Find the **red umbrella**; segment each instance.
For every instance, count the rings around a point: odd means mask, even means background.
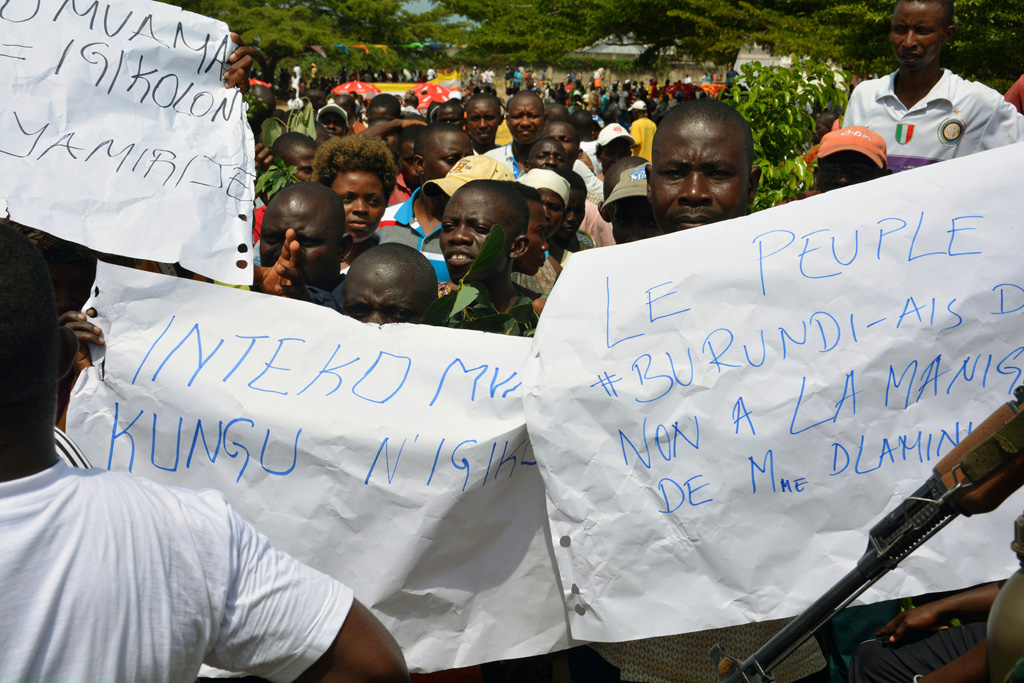
[[[411,92],[417,96],[419,109],[424,109],[432,102],[437,102],[442,103],[447,101],[450,97],[452,90],[433,83],[423,83],[413,88]]]
[[[336,94],[347,93],[351,94],[355,93],[362,94],[378,94],[382,91],[372,84],[360,81],[351,81],[332,88],[331,94]]]
[[[258,84],[270,88],[272,87],[270,83],[264,82],[254,78],[250,78],[249,81],[250,85],[256,85]]]

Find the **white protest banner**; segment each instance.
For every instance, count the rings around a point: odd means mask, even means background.
[[[129,472],[175,486],[221,489],[235,508],[278,547],[348,584],[394,634],[412,667],[426,671],[546,652],[567,646],[567,626],[548,537],[543,487],[526,433],[521,396],[521,369],[530,349],[528,339],[412,325],[367,326],[316,305],[100,264],[92,302],[108,343],[102,367],[91,368],[74,388],[67,429],[96,466]]]
[[[553,540],[573,638],[621,641],[796,615],[851,568],[864,551],[869,527],[924,482],[936,462],[998,406],[1012,399],[1024,366],[1024,277],[1017,248],[1024,224],[1016,202],[1018,180],[1024,173],[1024,147],[1016,145],[837,191],[732,221],[638,243],[573,255],[546,307],[526,372],[526,419],[546,483]],[[1024,497],[1019,493],[993,514],[956,520],[866,595],[865,601],[961,587],[1008,576],[1017,562],[1008,546]]]
[[[252,283],[251,219],[254,181],[253,140],[240,91],[224,89],[221,74],[233,49],[226,24],[151,0],[6,0],[0,4],[0,85],[9,95],[0,115],[0,202],[6,200],[11,219],[104,252],[183,265],[212,278],[235,284]]]

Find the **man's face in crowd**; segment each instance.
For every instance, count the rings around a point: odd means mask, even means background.
[[[543,204],[535,201],[527,201],[530,213],[527,235],[529,242],[526,250],[515,262],[514,270],[529,275],[535,275],[543,265],[546,257],[545,253],[549,248],[546,239],[550,229]]]
[[[545,188],[538,188],[538,192],[541,194],[544,210],[549,228],[548,238],[556,233],[562,227],[565,208],[565,203],[559,194],[553,190]]]
[[[654,147],[652,164],[647,168],[649,198],[658,226],[666,233],[678,231],[745,215],[756,194],[760,167],[751,168],[751,161],[746,158],[743,136],[730,125],[690,121],[665,130]]]
[[[363,242],[373,235],[385,211],[387,204],[382,181],[376,174],[364,171],[353,171],[345,173],[338,173],[330,187],[342,198],[345,208],[345,228],[355,243]]]
[[[609,168],[616,162],[631,155],[632,149],[629,138],[618,138],[598,148],[597,153],[598,159],[601,163],[603,168]]]
[[[559,236],[563,239],[569,239],[576,233],[585,217],[585,208],[586,194],[585,190],[575,189],[571,189],[569,195],[569,202],[565,208],[562,225],[559,230]]]
[[[322,114],[317,121],[324,127],[332,137],[339,136],[345,136],[348,132],[348,127],[343,116],[336,111],[329,111]]]
[[[516,142],[526,145],[531,144],[536,140],[545,123],[545,118],[542,104],[538,97],[521,96],[517,95],[513,97],[509,104],[506,119],[511,135]]]
[[[342,310],[344,314],[361,322],[381,325],[393,323],[419,323],[423,314],[436,297],[436,288],[429,291],[417,291],[413,280],[398,267],[379,267],[351,271],[345,282],[343,293]]]
[[[913,0],[903,0],[897,4],[893,17],[890,38],[894,53],[901,68],[910,71],[918,71],[930,68],[937,64],[941,48],[955,34],[955,26],[947,25],[944,11],[939,4],[920,2]]]
[[[401,173],[405,179],[407,185],[410,189],[414,189],[419,186],[419,181],[414,162],[415,157],[414,150],[415,145],[413,140],[406,140],[400,143],[399,161]]]
[[[286,165],[296,167],[296,178],[300,181],[304,182],[312,180],[313,174],[312,164],[315,156],[315,147],[292,149],[281,155],[282,159]]]
[[[548,140],[535,143],[531,149],[527,164],[528,169],[540,168],[545,169],[565,169],[567,164],[565,150],[561,143],[555,140]]]
[[[481,246],[495,224],[510,225],[510,219],[501,212],[501,207],[488,192],[467,186],[456,191],[448,202],[440,228],[440,247],[453,282],[458,282],[466,277],[473,260],[478,256]],[[526,248],[527,238],[522,236],[511,241],[509,233],[506,229],[506,247],[492,265],[473,274],[467,281],[486,282],[509,267],[508,261],[519,257]],[[518,246],[514,251],[509,249],[510,241],[516,242]]]
[[[613,235],[616,244],[623,244],[653,237],[663,234],[655,222],[652,206],[646,197],[625,197],[603,207],[602,214],[608,222],[612,223]]]
[[[567,167],[571,168],[575,160],[579,158],[580,144],[578,132],[571,124],[561,121],[549,123],[543,131],[542,137],[553,137],[561,142],[565,150]]]
[[[294,229],[304,263],[302,272],[305,284],[330,291],[338,284],[340,265],[347,249],[347,240],[342,239],[343,226],[332,223],[330,206],[326,200],[299,193],[292,193],[271,202],[265,214],[261,234],[261,262],[266,266],[272,266],[279,258],[287,229]]]
[[[464,129],[465,124],[465,118],[464,111],[461,104],[456,101],[454,102],[447,102],[443,104],[438,108],[436,116],[437,121],[452,124]]]
[[[48,263],[47,265],[54,290],[56,307],[59,315],[69,311],[80,311],[90,296],[96,272],[96,266],[83,263]]]
[[[457,129],[452,128],[433,132],[434,140],[424,146],[427,153],[423,156],[416,156],[415,161],[421,177],[421,182],[443,178],[460,159],[474,154],[469,137],[465,132]]]
[[[819,144],[824,136],[830,132],[833,124],[837,120],[835,115],[830,112],[823,112],[816,117],[815,122],[815,128],[811,140],[811,146]]]
[[[824,158],[820,158],[816,172],[816,183],[819,190],[823,193],[839,188],[864,182],[892,173],[887,169],[879,168],[875,162],[863,154],[849,149],[831,154]]]
[[[466,112],[466,130],[477,144],[487,146],[493,146],[497,129],[501,121],[499,105],[496,101],[482,98],[472,101],[468,106]]]

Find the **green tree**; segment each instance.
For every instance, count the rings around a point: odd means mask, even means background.
[[[887,39],[894,2],[874,3],[863,0],[637,0],[631,3],[607,3],[590,0],[435,0],[436,5],[466,17],[468,21],[447,27],[447,38],[464,46],[463,55],[557,62],[563,55],[612,35],[629,35],[639,43],[651,46],[639,61],[649,63],[669,53],[725,64],[732,62],[741,48],[757,43],[780,55],[795,55],[829,62],[857,74],[887,73],[897,68]],[[957,7],[958,34],[944,51],[942,64],[965,77],[985,82],[1003,91],[1018,76],[1024,62],[1024,6],[1002,0],[958,0]]]
[[[849,74],[837,72],[827,65],[809,60],[805,60],[790,68],[778,67],[763,68],[758,62],[742,66],[742,79],[747,89],[734,85],[724,99],[750,123],[753,135],[755,164],[762,170],[760,185],[753,207],[754,211],[769,208],[810,188],[813,182],[813,171],[804,160],[802,152],[814,126],[814,119],[808,112],[815,109],[822,110],[830,106],[845,106],[847,98],[843,85]]]
[[[184,9],[222,20],[247,43],[257,48],[258,71],[266,79],[272,79],[278,67],[317,61],[322,73],[333,75],[331,71],[344,66],[350,69],[394,67],[439,54],[426,48],[402,48],[398,46],[430,41],[439,31],[439,22],[448,13],[441,7],[425,14],[413,14],[405,9],[401,0],[323,0],[315,3],[290,0],[185,0],[180,3]],[[389,46],[387,51],[371,48],[369,55],[358,49],[350,49],[347,56],[332,45],[383,44]],[[312,45],[321,45],[328,57],[320,60],[308,48]]]

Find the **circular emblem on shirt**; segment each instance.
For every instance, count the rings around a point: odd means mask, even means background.
[[[944,145],[951,146],[957,145],[961,140],[965,131],[965,125],[964,121],[957,119],[947,119],[940,124],[939,129],[939,139]]]

